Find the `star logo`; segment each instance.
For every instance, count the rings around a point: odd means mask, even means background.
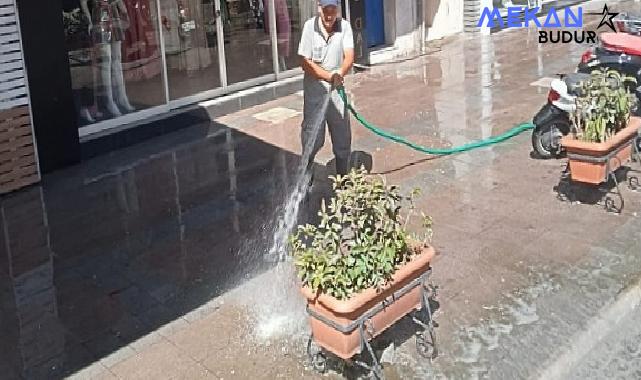
[[[607,5],[604,5],[604,7],[602,13],[585,13],[588,15],[599,15],[603,16],[597,28],[598,29],[605,25],[609,27],[613,32],[617,32],[617,31],[614,25],[613,20],[619,13],[613,12],[609,12]]]

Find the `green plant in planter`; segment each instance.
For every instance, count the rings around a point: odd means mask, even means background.
[[[591,72],[591,78],[581,83],[576,101],[576,112],[571,116],[573,124],[575,136],[583,141],[600,143],[606,141],[619,131],[627,126],[631,109],[636,102],[636,97],[631,94],[625,86],[626,82],[636,83],[636,79],[622,75],[614,70],[603,69]]]
[[[300,277],[303,283],[314,291],[330,295],[340,300],[346,299],[362,290],[373,287],[378,289],[390,279],[399,266],[407,262],[415,255],[420,252],[420,248],[431,240],[432,232],[432,219],[421,213],[421,234],[412,236],[406,228],[415,211],[413,199],[419,193],[417,189],[408,196],[403,196],[397,187],[387,186],[381,177],[369,176],[362,168],[351,172],[346,176],[330,177],[334,184],[335,196],[331,198],[328,205],[323,199],[319,213],[320,221],[318,225],[309,225],[299,226],[296,232],[290,238],[290,247]],[[408,211],[403,218],[401,212],[404,205],[408,205]]]

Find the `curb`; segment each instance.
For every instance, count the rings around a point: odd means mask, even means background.
[[[635,283],[630,285],[619,294],[613,303],[601,309],[597,315],[588,321],[588,328],[584,331],[573,336],[570,341],[569,349],[558,356],[553,362],[546,366],[544,371],[540,375],[535,377],[540,380],[567,379],[573,368],[578,364],[581,359],[592,351],[594,347],[611,333],[618,325],[623,320],[633,312],[641,305],[641,277]]]

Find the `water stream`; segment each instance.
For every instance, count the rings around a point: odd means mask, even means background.
[[[311,153],[320,129],[323,125],[325,120],[324,116],[330,100],[331,96],[327,95],[314,113],[314,118],[309,121],[311,126],[311,134],[314,138],[309,139],[305,147],[303,147],[301,160],[296,175],[294,183],[294,187],[278,217],[278,225],[274,232],[272,244],[267,257],[277,258],[277,262],[287,261],[287,244],[288,236],[293,230],[297,221],[300,205],[307,193],[310,183],[310,179],[312,170],[307,170],[307,163],[309,162]]]
[[[284,206],[277,214],[278,222],[275,228],[270,248],[266,256],[266,260],[278,262],[276,266],[268,275],[267,285],[261,290],[261,297],[262,301],[257,303],[256,312],[256,332],[258,337],[265,340],[276,337],[287,337],[300,333],[306,323],[303,299],[299,291],[296,274],[287,251],[288,237],[293,231],[297,224],[300,206],[309,189],[312,170],[308,170],[308,164],[315,141],[324,123],[324,116],[332,95],[328,94],[315,111],[313,119],[310,121],[312,137],[303,148],[300,164],[297,170],[293,188]]]

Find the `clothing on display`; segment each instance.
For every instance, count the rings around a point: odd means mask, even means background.
[[[90,10],[92,17],[92,26],[91,31],[92,39],[95,44],[105,43],[109,43],[113,41],[123,41],[125,38],[125,31],[129,26],[129,22],[127,13],[121,14],[119,7],[123,0],[92,0]]]
[[[162,34],[165,45],[165,50],[168,55],[175,54],[180,52],[179,17],[179,10],[177,0],[161,0],[160,2],[161,22]]]
[[[255,25],[256,28],[262,28],[264,24],[264,11],[263,0],[250,0],[250,9],[248,21],[248,25]]]
[[[155,1],[145,0],[124,0],[130,22],[129,28],[125,32],[125,38],[123,44],[123,65],[127,81],[134,81],[147,79],[160,75],[161,71],[160,48],[154,26],[156,18],[156,12]]]
[[[229,8],[228,3],[226,0],[220,0],[221,14],[221,19],[222,21],[224,26],[228,24],[229,24],[230,20]]]
[[[212,59],[205,28],[206,21],[203,16],[203,7],[214,7],[213,3],[202,4],[202,0],[161,0],[161,10],[163,17],[163,35],[165,39],[165,51],[167,52],[169,68],[177,69],[182,71],[193,72],[211,65]]]

